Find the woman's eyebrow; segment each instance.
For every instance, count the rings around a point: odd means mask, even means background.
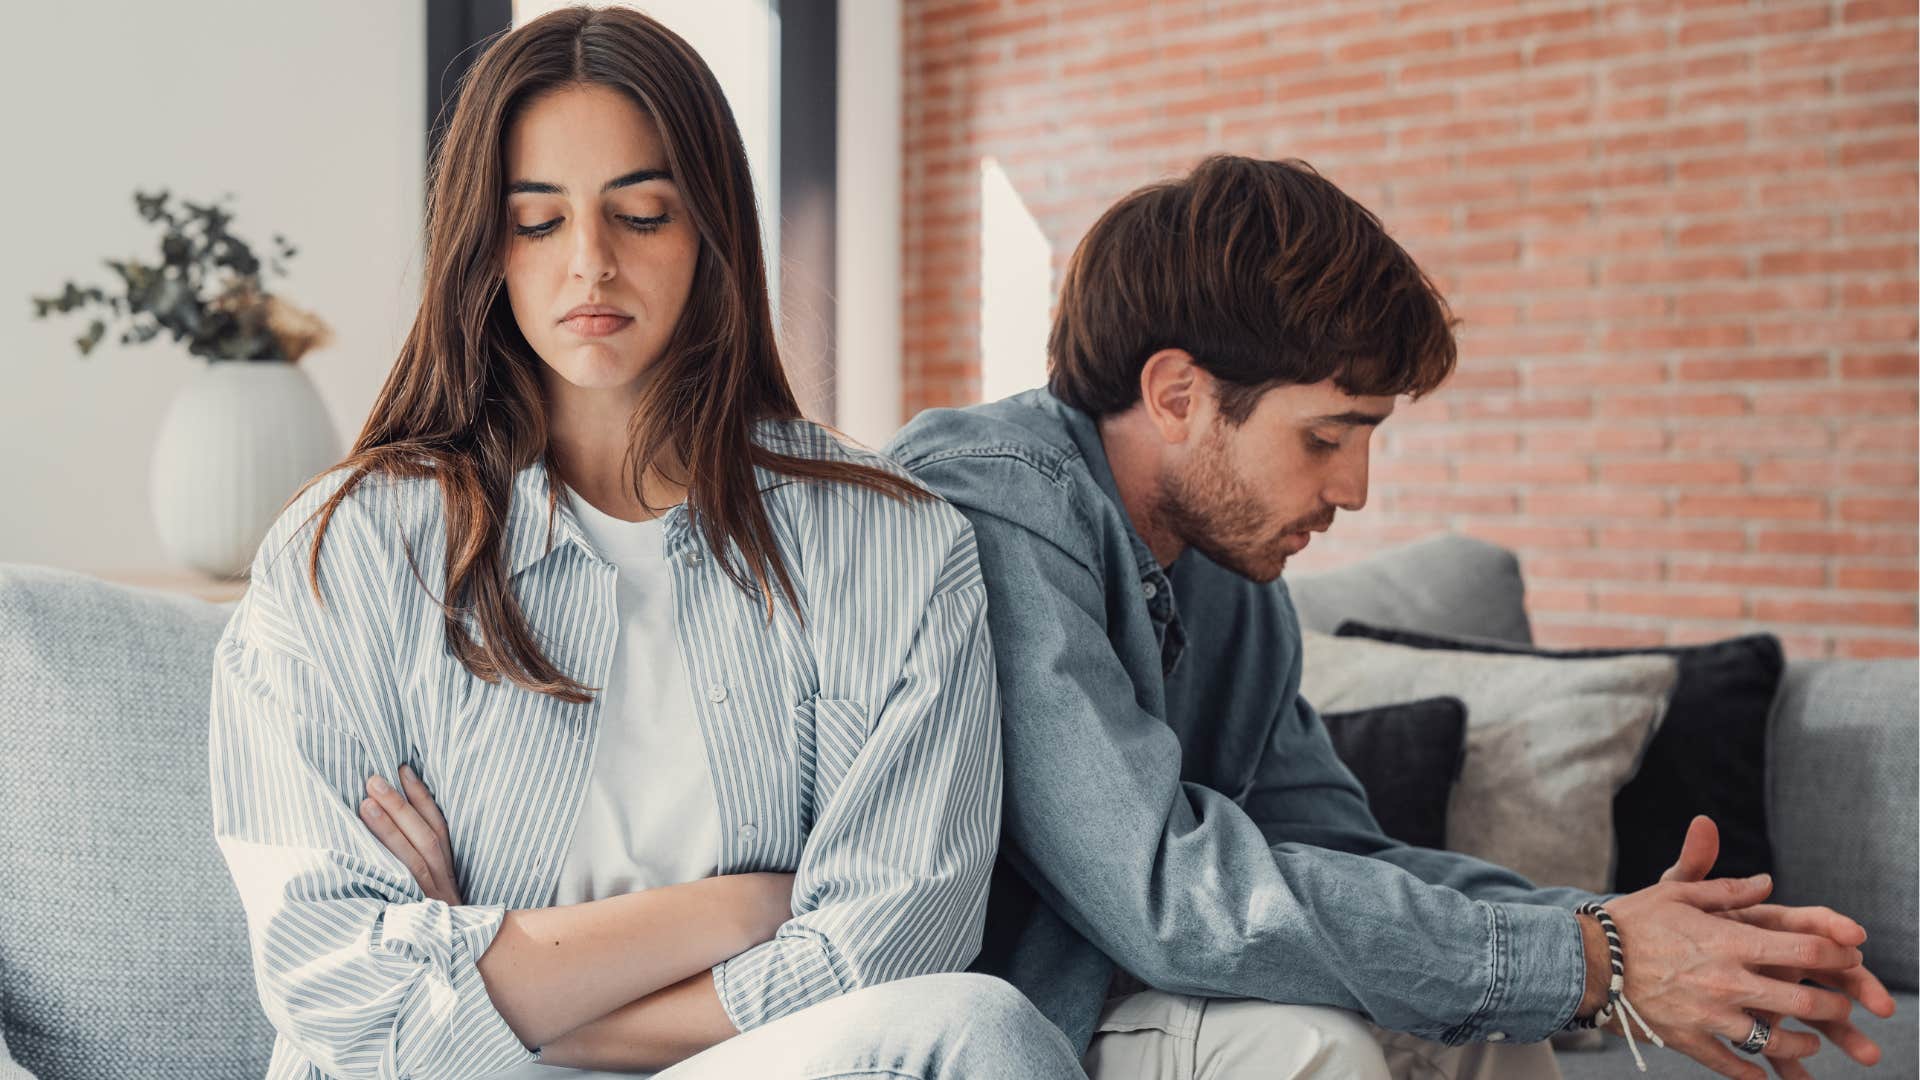
[[[608,181],[601,189],[602,194],[623,187],[659,179],[672,180],[670,170],[655,168],[642,168]],[[508,184],[507,194],[549,194],[565,196],[569,193],[565,186],[542,181],[518,180]]]

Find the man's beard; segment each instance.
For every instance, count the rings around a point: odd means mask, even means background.
[[[1158,526],[1231,572],[1263,584],[1280,578],[1289,556],[1283,545],[1289,535],[1329,526],[1334,512],[1330,509],[1271,528],[1251,487],[1232,472],[1224,436],[1217,428],[1204,436],[1186,471],[1162,476],[1153,510]]]

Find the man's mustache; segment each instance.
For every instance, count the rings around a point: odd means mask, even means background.
[[[1335,511],[1330,510],[1313,517],[1301,519],[1283,531],[1288,534],[1310,531],[1323,531],[1331,527],[1335,517]]]

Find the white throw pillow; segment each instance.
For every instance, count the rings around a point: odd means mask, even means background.
[[[1563,885],[1604,893],[1611,882],[1615,845],[1611,802],[1631,776],[1661,719],[1678,676],[1677,660],[1667,656],[1570,659],[1421,649],[1363,639],[1306,632],[1301,694],[1321,712],[1363,709],[1437,696],[1455,696],[1467,705],[1466,759],[1448,806],[1447,847],[1514,870],[1540,885]]]

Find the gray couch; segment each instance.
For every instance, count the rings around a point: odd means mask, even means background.
[[[1856,1008],[1854,1021],[1883,1047],[1883,1061],[1871,1070],[1859,1066],[1828,1044],[1806,1064],[1816,1077],[1914,1077],[1920,1073],[1920,1048],[1916,1048],[1916,846],[1920,751],[1920,672],[1913,661],[1790,661],[1769,720],[1767,809],[1775,860],[1776,899],[1783,903],[1828,905],[1857,919],[1868,929],[1867,965],[1895,991],[1896,1014],[1886,1021]],[[1401,548],[1340,570],[1289,580],[1303,626],[1331,634],[1348,619],[1439,634],[1532,644],[1518,562],[1509,551],[1463,537],[1441,537]],[[1566,1080],[1596,1080],[1638,1075],[1622,1040],[1607,1038],[1601,1050],[1559,1054]],[[1675,1053],[1655,1051],[1648,1076],[1709,1077],[1718,1075]]]
[[[0,1032],[0,1079],[260,1077],[272,1037],[255,995],[239,902],[210,835],[206,727],[212,648],[232,608],[34,566],[0,563],[0,728],[8,750],[0,764]],[[1790,901],[1827,903],[1859,917],[1870,928],[1869,960],[1886,979],[1912,989],[1915,974],[1916,672],[1913,662],[1792,664],[1773,719],[1772,803],[1780,896]],[[1329,631],[1343,618],[1527,642],[1518,570],[1510,554],[1478,542],[1445,537],[1293,584],[1304,622]],[[1906,992],[1895,1020],[1864,1024],[1887,1050],[1887,1061],[1864,1076],[1915,1076],[1914,995]],[[1604,1052],[1560,1055],[1571,1078],[1628,1075],[1633,1066],[1618,1045]],[[1856,1070],[1829,1047],[1810,1064],[1818,1076],[1853,1076]],[[1709,1075],[1674,1054],[1654,1055],[1659,1075]]]

